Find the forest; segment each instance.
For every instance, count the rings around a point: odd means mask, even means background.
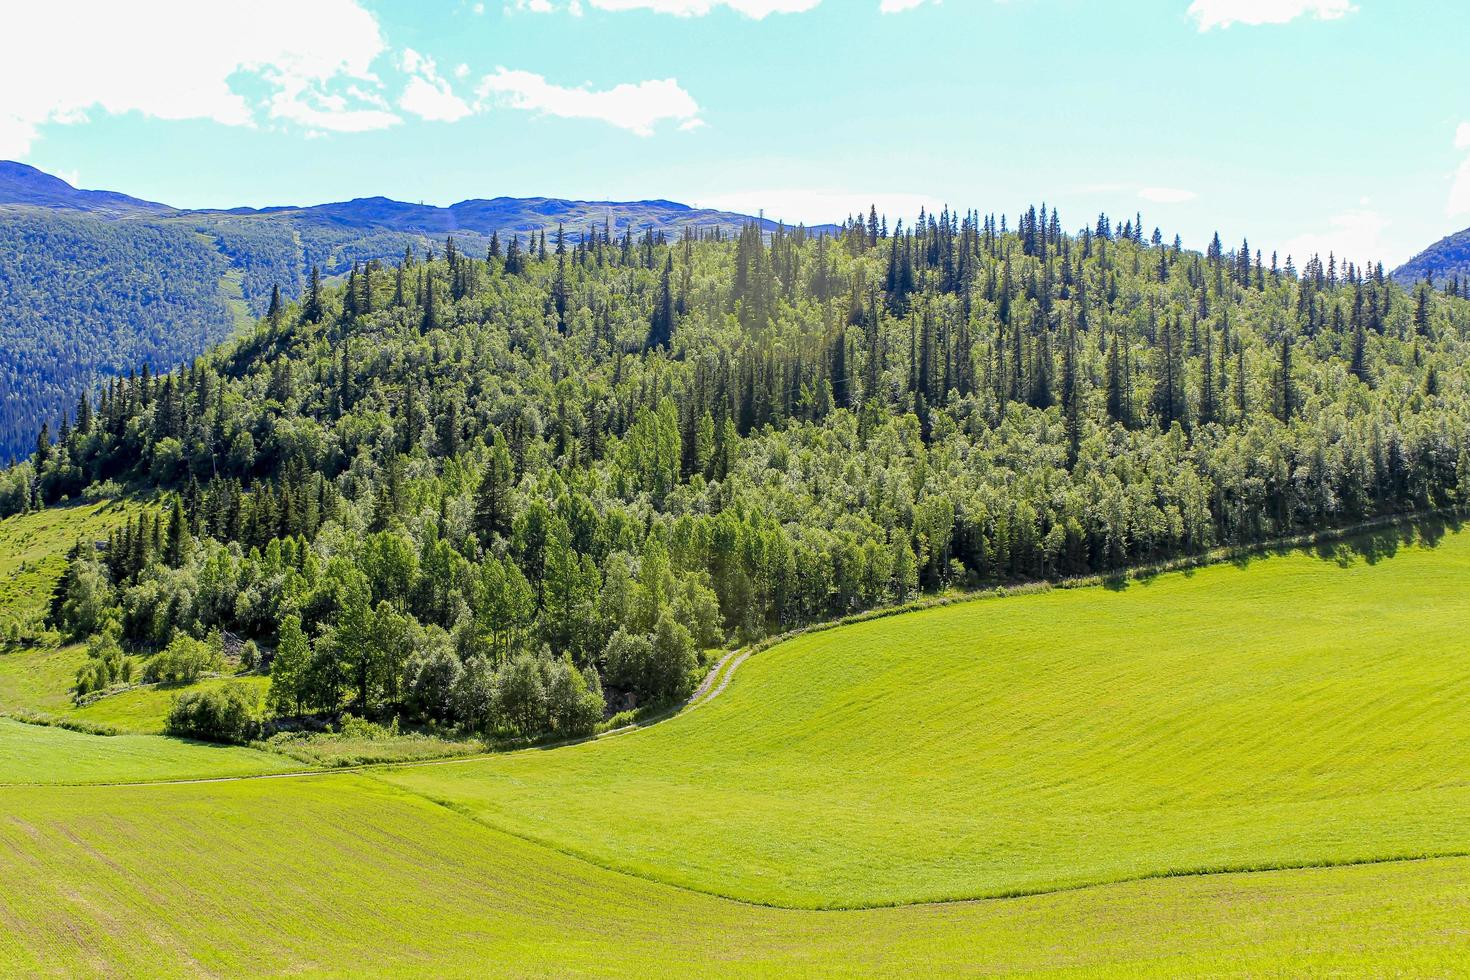
[[[1071,233],[1045,205],[1015,218],[946,211],[892,226],[874,210],[828,235],[798,230],[619,235],[606,226],[500,240],[472,253],[452,239],[397,262],[359,261],[338,284],[313,273],[299,303],[275,295],[254,329],[168,374],[142,369],[104,382],[0,478],[0,517],[78,499],[129,495],[150,502],[105,541],[77,541],[47,624],[89,644],[79,693],[125,682],[135,669],[155,678],[198,676],[232,643],[271,680],[264,716],[273,726],[342,714],[511,737],[584,734],[613,711],[672,702],[692,690],[704,651],[939,592],[1098,573],[1390,515],[1464,505],[1470,498],[1470,392],[1465,371],[1470,283],[1397,285],[1378,267],[1310,256],[1303,265],[1215,239],[1203,254],[1106,215]],[[180,700],[177,730],[238,740],[260,729],[262,715],[229,689]]]

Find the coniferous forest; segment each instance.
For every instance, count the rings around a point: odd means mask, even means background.
[[[0,516],[81,497],[133,493],[151,501],[105,541],[79,541],[51,606],[52,624],[92,644],[87,686],[112,683],[122,649],[160,652],[149,665],[186,674],[210,656],[207,638],[223,631],[250,643],[271,676],[270,709],[283,718],[351,712],[509,735],[579,734],[617,708],[670,701],[691,690],[703,650],[944,590],[1098,573],[1387,515],[1460,505],[1470,499],[1470,395],[1465,368],[1470,303],[1449,285],[1403,288],[1372,268],[1312,256],[1303,263],[1216,241],[1199,254],[1132,219],[1069,231],[1044,205],[1016,219],[948,211],[891,227],[873,211],[838,233],[615,235],[603,226],[492,243],[473,255],[448,240],[432,253],[355,265],[342,282],[313,278],[299,304],[276,299],[252,330],[172,374],[133,373],[84,398],[56,431],[41,430],[32,457],[0,475]]]

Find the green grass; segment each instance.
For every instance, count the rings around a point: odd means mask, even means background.
[[[0,712],[32,711],[59,716],[72,710],[72,694],[77,670],[86,660],[85,646],[80,643],[61,646],[0,646]]]
[[[9,623],[37,624],[44,615],[56,584],[66,569],[66,554],[79,541],[103,540],[129,513],[126,505],[119,503],[98,503],[53,508],[0,520],[0,627],[8,628]]]
[[[78,733],[60,728],[26,724],[0,717],[0,785],[7,785],[0,798],[7,801],[20,792],[11,784],[66,784],[152,781],[254,775],[300,770],[303,766],[283,757],[247,748],[224,746],[145,735],[104,736]],[[18,812],[0,801],[0,819]]]
[[[43,645],[0,647],[0,713],[34,713],[64,719],[77,719],[113,727],[121,731],[136,734],[162,734],[173,699],[186,690],[203,690],[236,681],[255,688],[264,696],[270,680],[262,676],[207,678],[194,685],[142,685],[100,697],[80,707],[73,704],[72,693],[77,669],[86,659],[85,646],[80,644],[53,646]]]
[[[302,974],[583,976],[774,975],[956,975],[1005,972],[1171,976],[1189,973],[1270,975],[1407,973],[1444,975],[1460,970],[1470,954],[1470,861],[1460,860],[1141,882],[1031,898],[850,912],[806,912],[747,906],[607,871],[480,826],[462,816],[364,777],[342,775],[142,787],[31,787],[5,791],[0,807],[0,975],[243,976]]]
[[[1169,874],[1339,863],[1470,851],[1470,533],[1456,533],[1431,546],[1405,545],[1386,533],[1361,544],[1365,552],[1297,553],[1164,576],[1116,590],[1100,587],[974,602],[812,634],[751,657],[721,697],[668,723],[596,744],[391,772],[394,784],[457,806],[496,827],[617,869],[751,902],[804,907],[854,907],[1028,893]]]
[[[255,689],[263,699],[269,684],[269,677],[251,675],[236,677],[206,678],[192,685],[143,685],[99,698],[81,707],[69,708],[62,714],[66,716],[112,726],[122,731],[139,734],[160,734],[165,731],[167,716],[174,701],[182,692],[208,690],[234,682]]]

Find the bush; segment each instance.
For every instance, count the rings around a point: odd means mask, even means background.
[[[82,499],[89,503],[95,503],[115,499],[121,496],[123,491],[121,485],[115,480],[110,479],[93,483],[82,491]]]
[[[212,644],[178,633],[165,649],[149,660],[144,669],[144,681],[151,682],[192,684],[206,673],[219,670],[222,666],[222,659],[217,648]]]
[[[119,643],[120,630],[115,622],[109,622],[100,633],[93,636],[87,645],[87,660],[78,670],[76,677],[75,694],[78,698],[91,693],[103,690],[115,684],[130,682],[132,674],[132,662],[126,657]]]
[[[244,743],[255,737],[259,730],[259,698],[253,688],[238,682],[232,682],[213,690],[186,692],[175,699],[167,720],[168,731],[172,734],[223,743]]]
[[[438,722],[451,722],[456,716],[461,693],[459,689],[465,670],[456,653],[445,643],[434,643],[424,650],[414,654],[408,666],[407,700],[411,709],[417,714]],[[473,717],[476,713],[471,707],[462,717]]]
[[[347,713],[341,720],[340,730],[338,734],[340,738],[368,741],[383,741],[399,737],[398,719],[394,718],[390,726],[384,726]]]

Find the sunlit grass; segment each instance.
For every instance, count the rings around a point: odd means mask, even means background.
[[[215,745],[147,735],[100,736],[0,718],[0,784],[66,784],[147,781],[253,775],[304,769],[304,765],[274,754],[241,747]],[[19,790],[9,786],[0,792],[0,800],[14,799]],[[0,801],[0,818],[12,809]]]
[[[1166,874],[1347,862],[1470,850],[1470,533],[1410,547],[1385,534],[1363,543],[1363,552],[1301,553],[1171,575],[1116,590],[1102,587],[983,601],[870,622],[798,639],[750,658],[721,697],[668,723],[602,743],[391,773],[394,783],[465,808],[489,824],[637,874],[764,904],[845,907],[1004,895]]]
[[[1273,975],[1452,973],[1470,952],[1470,862],[1460,860],[1141,882],[1017,900],[848,912],[804,912],[747,906],[609,872],[480,826],[454,813],[360,776],[341,775],[189,785],[13,789],[0,796],[0,974],[219,975],[510,975],[519,976],[896,975],[948,976],[1012,971],[1167,976],[1191,973]]]

